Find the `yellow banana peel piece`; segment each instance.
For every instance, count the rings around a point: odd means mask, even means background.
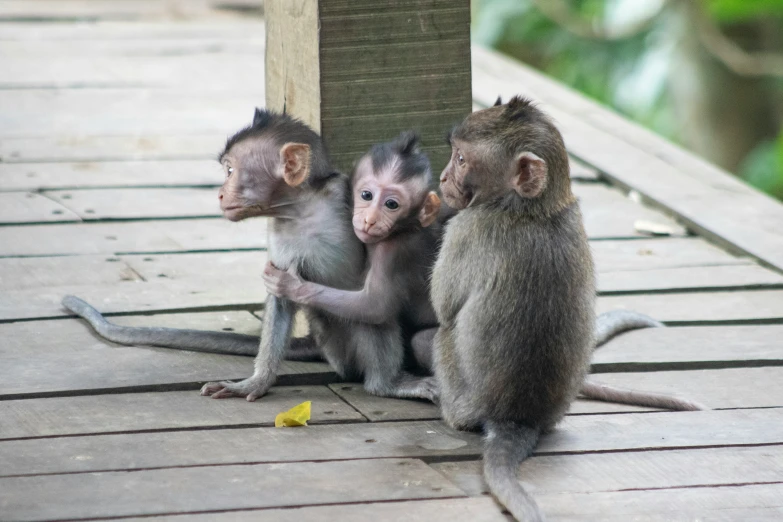
[[[311,417],[311,401],[306,401],[286,411],[278,414],[275,419],[275,427],[287,427],[306,426]]]

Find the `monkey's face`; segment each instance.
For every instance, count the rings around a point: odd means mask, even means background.
[[[309,173],[309,145],[287,143],[281,147],[270,140],[258,138],[247,140],[237,143],[224,153],[220,159],[226,177],[218,195],[221,209],[225,217],[231,221],[238,221],[255,216],[276,216],[286,205],[288,200],[293,198],[291,189],[304,181]]]
[[[352,224],[356,235],[363,243],[370,244],[380,242],[389,236],[398,226],[409,218],[423,198],[421,188],[416,186],[416,179],[403,182],[398,181],[393,164],[379,172],[374,172],[371,161],[365,156],[357,166],[353,186],[353,199],[354,203]]]
[[[473,168],[479,161],[475,148],[465,141],[452,138],[450,140],[452,147],[452,156],[440,176],[440,187],[443,198],[449,207],[459,210],[466,208],[473,202],[475,195],[474,183],[475,179]]]

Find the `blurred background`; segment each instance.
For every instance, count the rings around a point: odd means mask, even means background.
[[[783,17],[783,0],[472,0],[472,41],[496,49],[525,62],[739,176],[766,193],[783,200]]]

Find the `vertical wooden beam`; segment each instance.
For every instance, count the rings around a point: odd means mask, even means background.
[[[266,102],[269,109],[286,112],[305,121],[323,135],[336,166],[345,170],[374,143],[391,139],[401,130],[414,129],[420,132],[424,148],[430,155],[435,173],[444,166],[449,153],[444,141],[446,131],[471,111],[470,18],[470,0],[265,0],[265,13],[267,28],[266,75]]]

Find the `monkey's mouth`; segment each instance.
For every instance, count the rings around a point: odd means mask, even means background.
[[[373,244],[383,240],[386,236],[385,234],[375,235],[365,231],[359,228],[354,228],[355,235],[365,244]]]

